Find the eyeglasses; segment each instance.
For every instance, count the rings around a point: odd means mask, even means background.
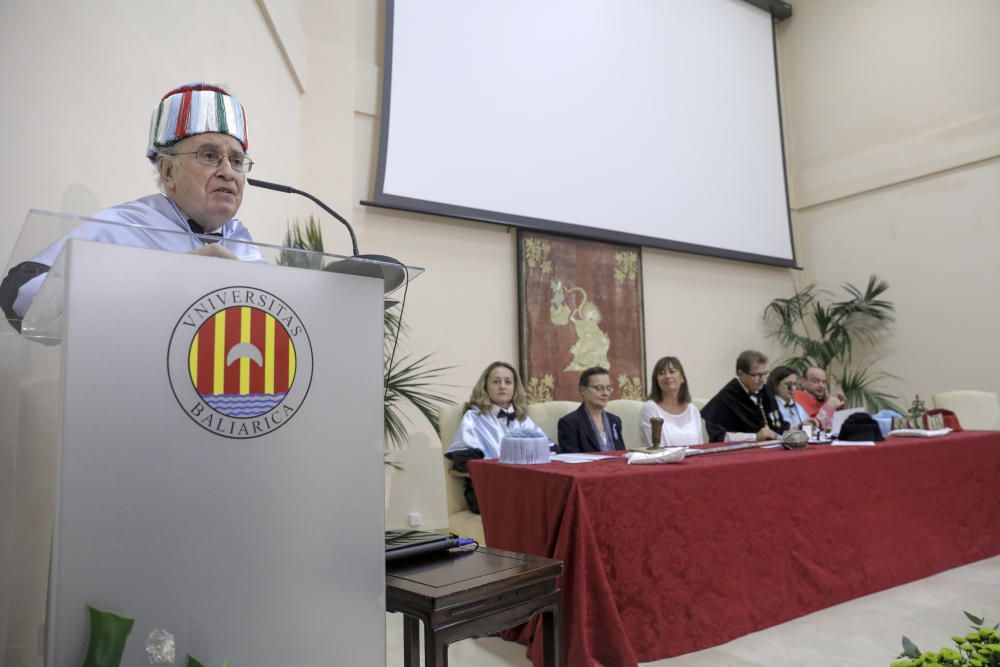
[[[755,373],[751,373],[743,372],[744,374],[757,380],[764,380],[770,375],[770,371],[765,371],[763,372]]]
[[[599,393],[606,392],[614,392],[614,386],[610,385],[587,385],[587,387],[593,389]]]
[[[197,162],[205,166],[214,167],[219,167],[224,159],[228,159],[231,165],[233,170],[239,173],[245,173],[250,171],[254,163],[246,154],[235,154],[225,155],[215,148],[209,147],[202,147],[198,151],[190,152],[168,153],[162,153],[165,155],[194,155]]]
[[[797,385],[797,383],[792,381],[787,382],[781,383],[782,385],[783,386],[789,389],[795,389]]]

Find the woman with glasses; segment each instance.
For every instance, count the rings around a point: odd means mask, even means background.
[[[558,443],[560,452],[593,452],[622,450],[626,448],[622,437],[621,420],[618,416],[604,410],[614,391],[608,370],[598,365],[585,370],[580,374],[579,389],[583,401],[577,410],[561,418],[558,423]]]
[[[247,175],[253,164],[247,153],[249,147],[245,113],[241,104],[220,87],[204,83],[191,83],[167,92],[153,109],[146,157],[155,167],[161,192],[101,211],[90,217],[115,224],[89,223],[82,225],[29,260],[13,267],[0,285],[0,305],[11,324],[17,329],[47,273],[70,238],[252,261],[263,261],[247,229],[235,216],[241,204]]]
[[[795,394],[799,384],[799,379],[795,370],[786,366],[780,366],[772,370],[768,383],[769,388],[775,397],[783,419],[793,429],[801,429],[804,424],[815,423],[802,406],[795,401]]]
[[[658,360],[654,366],[650,383],[651,391],[639,413],[640,428],[646,446],[682,446],[698,444],[704,441],[701,415],[697,407],[693,404],[685,372],[679,358],[667,356]],[[651,421],[654,417],[662,420],[661,434],[659,442],[653,444]]]

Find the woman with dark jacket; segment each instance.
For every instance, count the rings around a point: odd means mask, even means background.
[[[608,370],[602,367],[592,367],[582,372],[579,381],[579,389],[583,401],[577,410],[561,418],[558,423],[558,442],[560,452],[593,452],[622,450],[626,448],[621,433],[621,418],[604,410],[613,391]]]

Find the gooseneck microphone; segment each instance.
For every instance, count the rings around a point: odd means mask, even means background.
[[[323,269],[330,272],[378,278],[382,279],[384,293],[388,294],[403,285],[403,296],[397,320],[396,333],[388,360],[384,367],[387,373],[393,366],[408,291],[409,275],[407,267],[397,259],[382,255],[360,255],[355,233],[350,223],[342,216],[313,195],[289,186],[248,178],[246,182],[255,187],[304,196],[319,206],[346,227],[350,235],[353,257],[329,264]],[[387,300],[383,303],[387,310],[398,303],[393,300]],[[384,397],[388,395],[389,387],[386,383]]]
[[[345,226],[350,234],[353,256],[360,256],[355,233],[350,223],[342,216],[316,197],[308,193],[289,186],[259,180],[250,178],[247,178],[247,183],[253,186],[276,191],[301,195],[309,199],[319,206]]]

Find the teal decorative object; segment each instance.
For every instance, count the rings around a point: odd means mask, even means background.
[[[90,635],[88,647],[83,667],[119,667],[128,636],[132,629],[135,620],[107,611],[100,610],[88,604],[90,620]]]

